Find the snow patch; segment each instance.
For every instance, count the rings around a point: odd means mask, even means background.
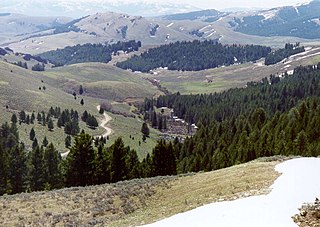
[[[215,34],[215,31],[211,33],[204,38],[209,38]]]
[[[320,25],[320,18],[314,18],[316,19],[311,19],[312,22],[318,25]]]
[[[211,25],[208,25],[198,30],[200,31],[200,32],[206,29],[207,28],[211,27],[213,25],[209,24]]]
[[[224,226],[280,226],[296,226],[291,217],[299,212],[298,208],[302,206],[303,203],[312,202],[320,195],[320,181],[318,180],[320,169],[320,158],[300,158],[287,161],[277,165],[274,169],[282,174],[274,183],[271,187],[272,191],[268,195],[254,196],[240,199],[233,201],[228,201],[209,204],[184,213],[181,213],[147,226],[151,227],[164,226]]]
[[[269,20],[273,18],[277,15],[278,11],[276,8],[275,10],[271,10],[262,12],[263,13],[261,13],[257,15],[262,16],[265,18],[261,21]]]
[[[173,23],[171,23],[166,26],[168,28],[172,26],[173,25],[175,24]]]
[[[295,10],[298,16],[300,16],[300,13],[297,7],[294,7]]]

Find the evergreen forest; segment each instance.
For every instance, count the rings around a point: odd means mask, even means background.
[[[29,151],[19,140],[19,133],[17,129],[17,124],[27,124],[35,121],[37,115],[30,116],[21,110],[18,117],[13,115],[10,123],[3,124],[0,128],[0,195],[76,186],[82,186],[115,182],[137,178],[142,178],[163,175],[173,175],[182,173],[214,170],[253,160],[259,157],[278,155],[314,156],[320,155],[320,64],[313,66],[297,67],[292,75],[285,74],[281,78],[273,75],[258,82],[249,82],[246,88],[233,89],[220,93],[196,95],[184,95],[176,94],[161,96],[156,99],[147,99],[140,112],[154,113],[154,108],[166,106],[174,109],[174,114],[190,123],[196,123],[199,127],[196,133],[183,140],[178,137],[171,141],[159,140],[156,145],[142,161],[138,159],[137,152],[124,144],[122,138],[116,139],[114,143],[107,146],[106,140],[99,138],[94,138],[83,131],[79,132],[68,133],[70,152],[66,159],[62,159],[54,145],[45,141],[41,144],[36,142]],[[50,108],[48,114],[40,113],[37,116],[38,123],[47,124],[50,131],[50,118],[56,118],[58,122],[58,127],[67,128],[67,122],[72,122],[79,118],[78,112],[67,110],[62,111],[58,108]],[[149,130],[147,125],[143,123],[141,131],[145,139],[149,134]],[[80,118],[86,122],[93,116],[85,111]],[[30,139],[35,140],[35,132],[30,131]],[[70,145],[70,136],[74,136],[74,142]]]
[[[118,62],[117,66],[123,69],[130,69],[134,71],[148,72],[159,67],[165,68],[166,67],[170,70],[195,71],[231,65],[237,63],[243,63],[260,59],[267,56],[271,52],[271,48],[257,45],[223,45],[212,40],[203,41],[203,42],[195,40],[191,42],[185,42],[187,41],[173,43],[150,49],[139,56],[135,55],[135,56],[123,62]]]
[[[129,52],[136,51],[141,47],[141,42],[139,41],[132,40],[127,42],[118,42],[114,44],[110,44],[106,45],[102,44],[90,44],[90,43],[82,45],[79,44],[75,46],[68,46],[63,49],[59,49],[52,51],[46,52],[37,56],[41,58],[48,60],[56,66],[60,66],[73,64],[87,62],[101,62],[106,63],[112,60],[112,54],[117,54],[117,52],[122,51],[129,53]]]

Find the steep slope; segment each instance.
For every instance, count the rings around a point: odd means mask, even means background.
[[[310,39],[320,39],[320,1],[313,1],[309,3],[293,6],[282,7],[258,12],[250,15],[238,17],[236,16],[229,22],[232,27],[237,31],[243,33],[252,35],[267,36],[291,36]]]

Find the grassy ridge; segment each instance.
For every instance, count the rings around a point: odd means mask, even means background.
[[[76,225],[87,225],[134,226],[153,222],[171,215],[198,207],[204,204],[225,200],[231,200],[248,196],[263,194],[269,192],[269,187],[280,174],[273,169],[283,158],[266,159],[235,166],[217,171],[177,177],[160,177],[122,182],[81,188],[72,188],[46,192],[34,192],[34,193],[0,197],[0,216],[3,225],[10,226],[18,224],[49,225],[63,226],[72,223]]]

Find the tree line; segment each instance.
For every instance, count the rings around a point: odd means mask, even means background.
[[[315,66],[296,67],[292,76],[285,73],[283,76],[272,75],[264,78],[259,82],[248,82],[246,88],[235,88],[219,93],[192,95],[181,95],[179,92],[174,94],[160,96],[156,99],[145,99],[144,107],[143,111],[149,111],[155,106],[159,108],[165,106],[173,109],[175,115],[189,123],[193,123],[207,125],[212,121],[221,121],[242,115],[248,115],[257,108],[261,108],[265,109],[267,116],[271,116],[278,111],[282,113],[297,105],[300,100],[313,96],[320,96],[320,63]]]
[[[39,55],[38,56],[44,59],[48,60],[56,66],[60,66],[86,62],[104,62],[106,63],[112,60],[112,54],[116,54],[119,51],[129,52],[136,51],[141,47],[141,42],[139,41],[132,40],[127,42],[118,42],[114,44],[104,45],[106,44],[90,44],[90,43],[82,45],[79,44],[75,46],[68,46],[63,49],[59,49],[52,51],[46,52]]]
[[[49,190],[66,187],[75,186],[83,186],[115,182],[137,178],[148,177],[162,175],[171,175],[176,174],[176,166],[172,144],[161,140],[153,150],[152,154],[147,156],[143,161],[139,161],[136,151],[124,145],[122,138],[118,138],[109,148],[100,140],[94,141],[93,137],[83,131],[75,137],[74,143],[67,158],[64,161],[57,150],[51,142],[47,147],[38,145],[28,152],[24,147],[23,143],[20,143],[16,124],[12,123],[11,124],[5,123],[0,128],[1,135],[0,140],[0,195],[34,191]]]
[[[181,42],[172,43],[155,48],[150,49],[139,56],[136,55],[129,59],[123,62],[119,62],[115,65],[123,69],[130,69],[133,71],[149,72],[151,70],[161,67],[166,67],[170,70],[195,71],[231,65],[237,63],[243,63],[257,60],[268,55],[271,51],[270,47],[255,45],[239,45],[235,44],[231,45],[223,45],[212,40],[201,41],[195,40],[196,41],[189,42],[185,41]]]
[[[167,104],[185,112],[183,116],[186,120],[193,114],[189,110],[196,106],[198,110],[193,117],[198,120],[199,129],[194,136],[189,137],[182,141],[177,138],[173,141],[159,140],[154,149],[143,160],[139,161],[136,151],[125,145],[120,137],[110,146],[106,146],[104,142],[96,141],[83,131],[75,136],[75,140],[70,149],[70,153],[65,160],[61,160],[58,153],[50,143],[47,147],[41,146],[35,146],[32,151],[27,152],[19,141],[19,136],[16,123],[3,124],[0,129],[0,185],[1,193],[14,193],[63,187],[92,185],[160,175],[173,175],[179,173],[213,170],[252,160],[259,157],[278,155],[289,155],[316,156],[320,155],[320,65],[315,66],[297,67],[292,76],[286,75],[282,78],[272,76],[265,78],[260,82],[249,83],[247,88],[229,90],[220,94],[184,96],[182,100],[179,94],[159,97],[156,101],[152,99],[146,100],[144,108],[149,109],[151,105],[160,105]],[[145,124],[142,129],[143,134],[148,135],[148,130]],[[53,157],[56,161],[48,163],[46,157]],[[220,107],[225,111],[225,115],[220,116]],[[59,179],[59,182],[51,182],[52,179]],[[187,106],[181,106],[185,101]]]
[[[270,65],[278,63],[292,55],[293,55],[304,52],[305,50],[303,46],[301,48],[299,43],[294,44],[286,43],[284,48],[279,49],[272,52],[267,55],[265,59],[265,65]]]
[[[320,64],[315,66],[297,67],[292,76],[286,75],[282,78],[273,75],[268,78],[264,78],[260,83],[254,82],[248,83],[248,88],[234,89],[218,94],[200,95],[182,95],[178,94],[162,96],[157,99],[146,99],[144,107],[146,112],[154,105],[159,107],[166,106],[173,108],[176,115],[190,122],[196,122],[200,128],[194,136],[188,138],[182,143],[176,140],[175,147],[177,173],[205,170],[213,170],[252,160],[259,157],[278,155],[318,156],[320,143],[319,137],[320,113],[320,96],[319,92],[320,80]]]

